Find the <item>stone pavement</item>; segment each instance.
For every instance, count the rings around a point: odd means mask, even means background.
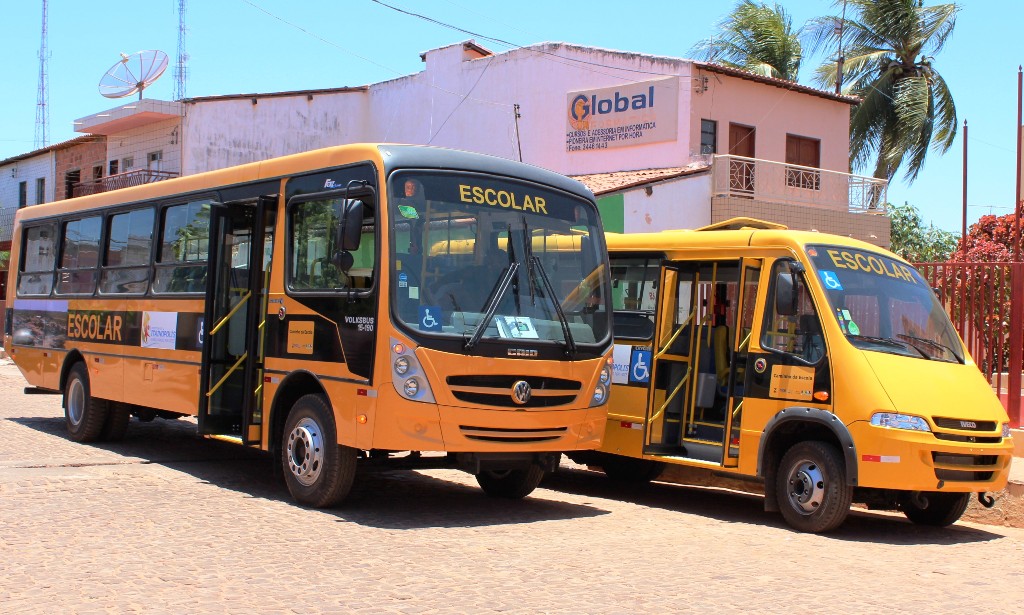
[[[59,396],[22,395],[23,379],[9,363],[0,368],[0,613],[477,613],[790,613],[797,611],[832,613],[1019,613],[1024,600],[1024,529],[964,523],[942,530],[912,526],[900,515],[856,512],[839,531],[822,536],[793,533],[776,514],[763,513],[760,498],[733,492],[660,484],[624,489],[596,474],[567,465],[522,502],[485,498],[470,476],[454,471],[409,472],[359,476],[354,496],[336,511],[306,510],[291,503],[284,485],[271,477],[268,457],[224,443],[196,439],[191,421],[131,422],[125,442],[82,446],[66,439]]]

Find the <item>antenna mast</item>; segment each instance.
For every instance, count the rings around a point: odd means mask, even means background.
[[[173,96],[174,100],[183,100],[186,96],[186,80],[187,72],[186,65],[188,57],[185,48],[186,27],[185,20],[187,0],[177,0],[179,17],[179,30],[178,35],[177,58],[174,73],[174,77],[175,83]]]
[[[48,132],[49,120],[47,69],[49,55],[47,44],[48,0],[42,0],[42,20],[41,41],[39,53],[39,70],[35,127],[34,148],[39,149],[48,146]]]

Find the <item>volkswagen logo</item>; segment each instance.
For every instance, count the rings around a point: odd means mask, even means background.
[[[519,405],[524,405],[528,403],[531,397],[532,391],[530,384],[524,380],[518,380],[512,385],[511,394],[512,400]]]

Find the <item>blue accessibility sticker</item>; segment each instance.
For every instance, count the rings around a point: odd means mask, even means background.
[[[838,276],[834,271],[820,270],[819,273],[826,290],[831,290],[842,291],[843,287]]]
[[[419,324],[420,330],[427,331],[442,331],[441,316],[441,308],[437,306],[419,306]]]
[[[629,381],[639,383],[645,383],[649,382],[650,378],[651,356],[652,354],[650,350],[633,350],[630,362]]]

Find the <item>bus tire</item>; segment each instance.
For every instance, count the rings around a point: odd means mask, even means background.
[[[77,442],[93,442],[99,438],[108,415],[108,403],[104,400],[94,398],[91,394],[87,369],[84,363],[78,362],[70,370],[65,384],[63,400],[64,404],[66,424],[70,438]]]
[[[545,470],[537,464],[532,464],[527,468],[508,470],[485,470],[475,475],[478,483],[487,496],[511,499],[521,499],[533,492],[543,479],[545,475]]]
[[[830,531],[841,525],[848,515],[852,499],[852,487],[846,482],[843,458],[834,445],[820,441],[803,441],[792,446],[782,458],[776,478],[776,489],[779,508],[786,522],[793,528],[803,532],[817,533]]]
[[[112,402],[108,404],[108,413],[99,437],[103,441],[109,441],[113,442],[122,440],[126,432],[131,416],[131,407],[128,403]]]
[[[927,507],[921,507],[909,496],[900,497],[900,509],[913,524],[937,527],[946,527],[956,522],[966,510],[971,500],[972,493],[953,493],[927,492],[922,494],[928,501]]]
[[[608,478],[617,482],[639,484],[648,483],[656,479],[663,472],[665,464],[649,460],[607,455],[602,457],[599,464],[603,472]]]
[[[281,447],[283,472],[289,492],[298,503],[315,508],[331,507],[341,502],[348,494],[353,483],[357,458],[357,450],[337,444],[337,430],[333,413],[321,395],[309,394],[298,399],[292,407],[286,420]]]

